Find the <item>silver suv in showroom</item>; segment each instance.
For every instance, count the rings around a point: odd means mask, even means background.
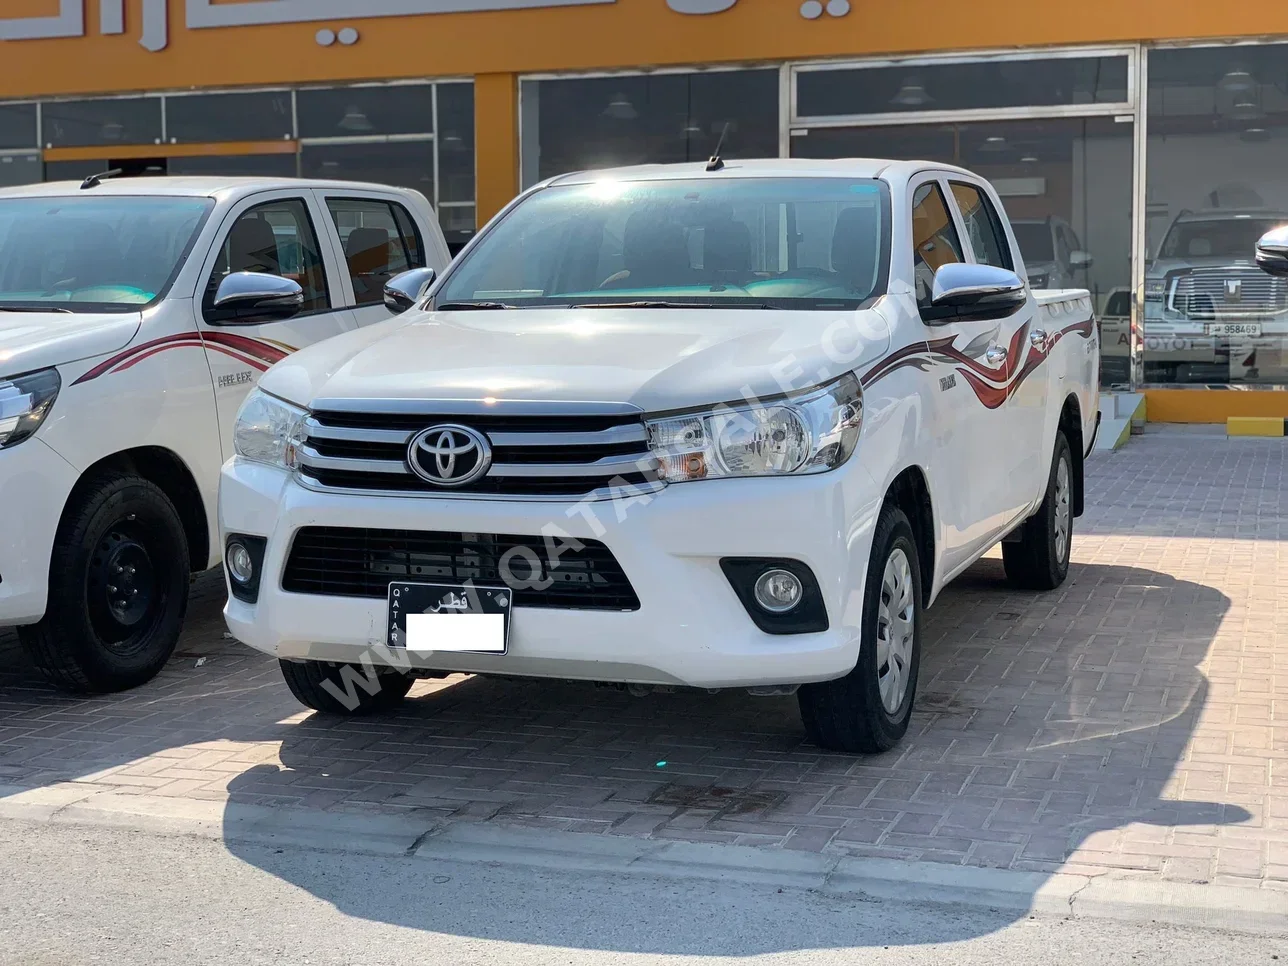
[[[1148,266],[1145,284],[1145,339],[1161,347],[1145,356],[1145,379],[1152,382],[1198,382],[1257,381],[1262,371],[1282,371],[1285,338],[1288,334],[1288,281],[1262,272],[1251,257],[1257,240],[1266,232],[1288,222],[1288,213],[1264,209],[1213,209],[1198,212],[1184,211],[1172,222],[1153,262]]]

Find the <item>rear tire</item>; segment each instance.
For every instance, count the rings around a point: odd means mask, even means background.
[[[59,524],[51,556],[46,614],[37,624],[17,629],[20,640],[42,674],[58,688],[79,693],[108,693],[135,687],[153,678],[168,661],[178,641],[188,600],[190,560],[185,530],[174,504],[158,486],[143,478],[114,471],[82,483],[73,494]]]
[[[1070,447],[1063,431],[1057,431],[1051,468],[1044,500],[1036,513],[1021,524],[1019,542],[1003,542],[1002,548],[1005,573],[1012,584],[1021,589],[1043,591],[1055,589],[1062,584],[1068,573],[1073,533],[1073,466]]]
[[[281,660],[280,664],[283,676],[291,692],[300,703],[320,713],[347,716],[360,716],[386,711],[397,705],[407,695],[414,681],[412,676],[395,671],[358,665],[315,661],[293,661]]]
[[[866,581],[860,649],[855,669],[841,679],[803,685],[797,692],[802,721],[809,740],[823,748],[850,753],[876,754],[892,749],[906,733],[913,708],[919,667],[922,614],[922,589],[917,547],[910,523],[903,511],[888,502],[883,508],[876,527]]]

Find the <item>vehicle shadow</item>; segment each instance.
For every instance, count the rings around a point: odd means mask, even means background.
[[[834,930],[740,930],[665,908],[633,910],[636,926],[621,935],[585,929],[586,909],[548,898],[539,929],[523,916],[476,914],[486,895],[432,903],[416,891],[372,896],[370,880],[338,874],[295,878],[271,849],[236,839],[245,809],[310,789],[314,805],[421,815],[427,824],[458,821],[926,861],[1052,873],[1065,864],[1158,871],[1170,829],[1205,831],[1254,819],[1237,803],[1181,799],[1195,784],[1184,767],[1209,691],[1200,669],[1230,601],[1215,589],[1142,568],[1076,564],[1062,590],[1041,596],[1007,590],[998,560],[983,560],[958,580],[929,615],[920,702],[909,736],[895,752],[867,759],[826,753],[804,743],[793,699],[685,692],[635,699],[622,692],[564,683],[471,679],[412,697],[397,714],[376,720],[334,721],[316,715],[283,729],[278,763],[252,767],[230,781],[226,846],[243,860],[289,880],[349,914],[413,928],[480,938],[614,951],[683,954],[708,949],[712,927],[728,933],[727,955],[747,955],[878,941],[885,945],[967,939],[1017,920],[1017,913],[935,917],[909,933],[857,932],[845,924],[882,915],[881,906],[852,902]]]

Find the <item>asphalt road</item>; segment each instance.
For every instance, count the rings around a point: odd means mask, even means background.
[[[216,966],[444,963],[498,966],[590,966],[744,960],[796,966],[823,964],[984,964],[1081,966],[1232,963],[1248,966],[1288,959],[1284,940],[1161,925],[996,913],[985,909],[844,897],[736,883],[542,871],[501,865],[365,855],[290,846],[239,845],[234,855],[220,840],[119,829],[28,822],[0,819],[0,963],[27,966],[206,964]],[[930,936],[975,936],[959,942],[933,943]]]

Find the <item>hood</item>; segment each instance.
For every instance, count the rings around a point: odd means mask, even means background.
[[[1260,271],[1250,253],[1248,256],[1225,255],[1199,256],[1189,256],[1169,258],[1158,258],[1147,266],[1146,276],[1150,278],[1160,277],[1179,270],[1225,268],[1233,270],[1249,270]]]
[[[783,392],[782,380],[795,389],[820,384],[881,356],[890,344],[890,327],[879,304],[871,310],[852,312],[722,309],[533,309],[408,314],[392,321],[312,346],[278,363],[263,377],[261,388],[303,406],[341,400],[526,400],[625,403],[650,412],[710,405],[742,398],[746,389],[763,398]]]
[[[0,311],[0,377],[66,364],[116,351],[129,343],[139,329],[141,318],[140,313],[84,313],[22,312]]]

